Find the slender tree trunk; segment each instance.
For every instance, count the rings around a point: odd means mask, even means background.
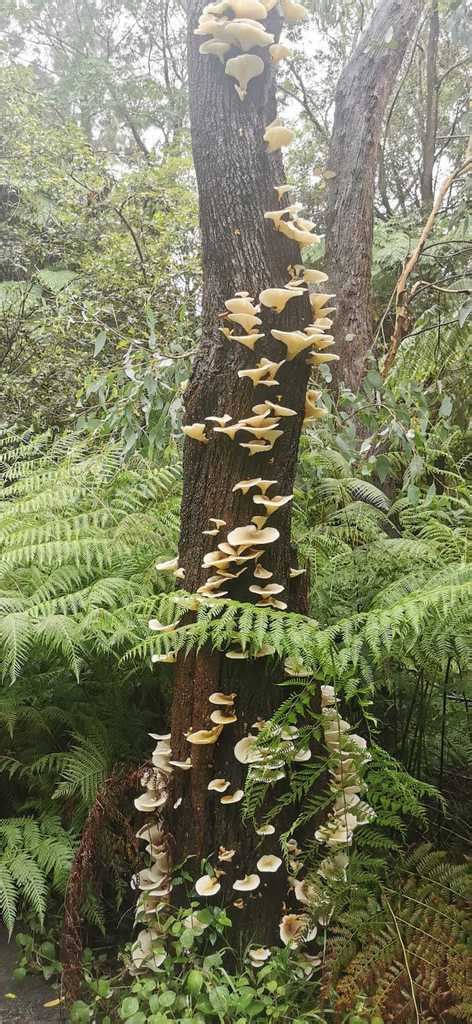
[[[434,200],[433,174],[436,150],[438,115],[438,91],[437,68],[439,40],[439,19],[438,0],[433,0],[429,26],[428,40],[426,54],[426,94],[425,99],[426,105],[424,131],[422,141],[421,203],[424,210],[428,212],[432,208]]]
[[[275,230],[263,213],[279,206],[274,186],[284,181],[281,153],[268,154],[262,135],[276,112],[273,74],[266,50],[256,50],[266,63],[265,73],[250,83],[247,98],[242,103],[218,59],[198,54],[201,37],[192,35],[203,6],[202,0],[190,0],[188,52],[192,144],[199,196],[203,260],[203,336],[185,398],[185,423],[202,422],[209,416],[231,415],[235,420],[251,415],[252,406],[268,398],[296,410],[298,415],[281,419],[282,435],[268,454],[251,456],[237,442],[248,439],[239,434],[233,442],[225,436],[208,430],[208,445],[186,438],[179,561],[185,572],[185,589],[192,592],[207,579],[208,571],[201,568],[204,554],[218,545],[233,527],[247,525],[258,510],[251,497],[232,490],[237,481],[260,476],[278,481],[273,491],[284,496],[292,492],[308,374],[303,356],[284,364],[276,375],[281,387],[266,388],[238,378],[238,369],[254,367],[262,355],[280,362],[286,350],[270,336],[270,327],[303,329],[311,320],[307,294],[291,300],[281,316],[261,311],[263,338],[253,352],[224,336],[219,329],[225,302],[238,291],[247,291],[256,301],[261,288],[286,284],[289,265],[300,261],[299,247]],[[173,774],[174,797],[183,801],[170,823],[177,862],[191,856],[190,869],[198,875],[201,857],[209,856],[215,864],[219,845],[237,850],[233,862],[221,865],[226,871],[219,899],[232,909],[232,880],[256,869],[256,842],[261,843],[251,826],[241,825],[241,805],[222,805],[217,794],[206,789],[213,776],[229,779],[233,791],[244,786],[245,771],[233,755],[234,744],[258,718],[266,719],[280,702],[283,693],[273,683],[281,680],[281,670],[266,658],[232,662],[221,653],[204,650],[178,660],[172,711],[172,749],[174,759],[192,755],[192,771]],[[274,939],[274,927],[279,918],[284,890],[282,871],[262,877],[260,888],[245,900],[245,909],[236,911],[236,926],[262,940]],[[282,583],[291,610],[299,606],[298,587],[289,590],[290,542],[290,508],[289,504],[268,521],[281,532],[279,540],[268,549],[262,563],[274,573],[272,582]],[[190,746],[183,733],[210,726],[208,696],[215,691],[236,693],[237,724],[225,728],[216,746]],[[257,600],[247,589],[254,581],[250,568],[233,585],[223,584],[230,597],[245,601]],[[217,538],[202,535],[211,517],[224,518],[226,525]],[[274,10],[268,17],[267,28],[278,36],[280,19]],[[279,851],[277,842],[265,841],[263,853]]]
[[[371,271],[375,185],[382,123],[387,103],[408,46],[418,13],[416,0],[382,0],[377,7],[338,83],[336,94],[334,123],[327,166],[333,174],[329,181],[326,241],[326,265],[330,280],[330,287],[337,297],[337,312],[334,329],[340,361],[336,375],[338,382],[342,380],[355,392],[361,383],[366,355],[372,345]]]

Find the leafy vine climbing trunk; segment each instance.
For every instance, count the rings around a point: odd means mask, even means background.
[[[250,379],[239,379],[237,371],[254,366],[262,356],[280,363],[285,349],[270,334],[270,328],[302,330],[312,319],[307,291],[291,300],[279,316],[261,306],[259,331],[266,336],[257,343],[257,355],[220,332],[226,300],[243,290],[257,301],[260,289],[287,284],[289,265],[301,262],[298,244],[278,232],[263,213],[279,208],[275,187],[285,181],[280,150],[270,154],[262,136],[276,113],[274,78],[268,49],[256,49],[266,65],[263,74],[251,81],[243,103],[220,61],[198,53],[202,38],[193,34],[203,7],[201,0],[190,0],[188,54],[192,147],[198,185],[203,262],[202,339],[185,396],[185,424],[208,422],[207,417],[230,415],[234,420],[250,416],[253,405],[268,399],[297,411],[281,420],[283,433],[270,452],[252,455],[229,437],[208,429],[208,444],[186,437],[184,452],[184,473],[179,561],[185,572],[184,589],[194,593],[209,575],[202,565],[204,556],[235,527],[246,526],[257,511],[251,495],[232,490],[240,480],[258,477],[278,481],[272,492],[284,496],[292,493],[309,370],[303,355],[283,364],[277,374],[278,387],[254,386]],[[172,758],[192,757],[192,770],[173,773],[172,782],[174,800],[183,799],[171,819],[175,862],[194,856],[196,870],[202,857],[217,853],[220,846],[236,851],[233,861],[220,865],[226,872],[220,898],[230,906],[237,894],[231,891],[232,881],[256,869],[258,835],[241,823],[241,804],[222,804],[217,793],[208,791],[208,782],[215,777],[229,780],[231,793],[243,788],[245,769],[234,757],[234,745],[258,718],[266,719],[280,703],[283,692],[273,684],[283,677],[271,658],[231,661],[222,654],[205,649],[177,660],[172,709]],[[282,872],[265,876],[257,892],[245,899],[237,921],[261,941],[273,939],[284,895],[285,880]],[[285,587],[283,597],[291,610],[302,608],[303,577],[291,581],[290,506],[289,502],[269,520],[281,535],[263,557],[264,566],[273,573],[272,581]],[[209,696],[214,692],[234,693],[238,722],[225,728],[215,745],[189,746],[185,732],[211,727]],[[252,568],[222,587],[231,597],[241,601],[257,601],[248,588],[253,581]],[[216,538],[205,535],[211,516],[225,521],[224,531]],[[273,9],[264,26],[278,38],[281,19]],[[281,852],[275,843],[265,842],[264,853]]]

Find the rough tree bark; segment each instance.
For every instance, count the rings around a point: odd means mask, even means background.
[[[326,269],[330,277],[330,290],[336,293],[337,311],[334,328],[334,334],[340,359],[335,372],[336,382],[343,381],[356,392],[362,379],[366,355],[372,344],[371,271],[375,185],[382,123],[386,106],[408,46],[418,13],[418,3],[413,0],[383,0],[377,7],[370,23],[362,35],[339,81],[336,92],[334,122],[327,167],[334,174],[329,180],[326,237]]]
[[[243,289],[256,299],[261,288],[286,284],[289,265],[300,261],[299,247],[276,231],[263,213],[279,206],[274,186],[284,181],[281,153],[268,154],[262,135],[276,112],[273,74],[266,50],[256,50],[266,63],[265,73],[250,83],[246,100],[241,102],[220,61],[198,53],[201,37],[192,35],[203,6],[202,0],[190,0],[188,52],[192,147],[198,185],[203,259],[203,336],[185,398],[185,423],[202,422],[207,416],[229,414],[236,419],[250,415],[252,406],[268,397],[298,411],[298,415],[282,419],[283,435],[269,454],[250,456],[237,442],[213,433],[207,445],[186,438],[179,563],[185,570],[185,589],[192,592],[207,579],[208,571],[201,568],[204,554],[217,546],[231,528],[248,524],[257,510],[250,496],[231,492],[238,480],[260,476],[278,481],[274,493],[285,495],[292,492],[308,374],[303,356],[284,364],[277,375],[281,387],[269,389],[238,378],[237,369],[254,367],[262,355],[280,361],[286,349],[270,337],[270,327],[303,329],[311,320],[307,295],[291,300],[284,313],[276,317],[262,309],[264,340],[258,342],[254,353],[224,337],[218,329],[225,301]],[[191,856],[190,868],[199,873],[199,858],[217,853],[219,845],[237,850],[234,860],[221,866],[227,870],[218,899],[231,907],[234,896],[232,880],[256,869],[256,839],[253,829],[241,824],[241,806],[222,806],[217,795],[206,790],[212,776],[230,779],[232,791],[243,786],[245,772],[232,754],[235,743],[257,718],[267,718],[280,702],[283,693],[273,683],[281,678],[280,670],[265,658],[237,662],[206,650],[178,660],[171,718],[173,758],[192,755],[193,771],[173,774],[174,798],[184,798],[170,824],[177,862]],[[260,888],[246,900],[245,910],[237,911],[236,927],[262,941],[274,938],[274,928],[279,918],[284,889],[282,872],[262,878]],[[269,519],[281,535],[262,560],[274,574],[273,581],[285,585],[290,609],[300,609],[300,585],[289,588],[288,570],[291,562],[289,505]],[[236,692],[237,724],[225,728],[216,746],[190,746],[183,732],[210,726],[208,697],[213,691]],[[254,581],[250,569],[233,585],[223,585],[231,597],[245,601],[256,600],[247,587]],[[222,518],[227,524],[217,539],[202,535],[210,516]],[[280,29],[278,15],[272,10],[266,25],[277,37]],[[277,847],[265,841],[264,852],[275,852]]]

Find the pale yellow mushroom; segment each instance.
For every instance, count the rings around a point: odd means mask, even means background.
[[[270,411],[278,417],[287,417],[297,415],[297,411],[286,407],[275,404],[266,399],[263,403],[253,406],[253,411],[261,415],[265,410]]]
[[[266,824],[259,827],[255,829],[257,835],[264,836],[271,835],[275,834],[275,827],[271,824]]]
[[[248,433],[260,440],[271,440],[281,435],[282,432],[274,429],[274,422],[276,426],[281,422],[277,419],[274,421],[272,419],[265,424],[261,424],[256,426],[247,426],[247,420],[241,428],[244,433]]]
[[[237,528],[228,535],[228,542],[238,548],[238,551],[242,551],[252,546],[272,544],[279,538],[280,534],[278,530],[274,528],[268,528],[261,531],[257,529],[254,525],[249,525],[243,527]]]
[[[210,422],[215,423],[219,426],[224,426],[233,418],[229,414],[225,413],[222,417],[216,416],[211,416],[205,417],[205,420]]]
[[[264,644],[260,649],[254,652],[254,658],[258,658],[271,656],[275,653],[275,649],[272,645]]]
[[[253,496],[253,502],[258,505],[263,505],[267,515],[270,515],[277,511],[293,499],[293,495],[268,497],[264,495],[256,495]]]
[[[228,311],[232,313],[256,314],[259,310],[254,305],[252,298],[251,298],[246,294],[233,297],[225,302],[225,306]]]
[[[282,866],[282,859],[274,855],[263,855],[257,862],[257,870],[263,873],[274,873]]]
[[[250,735],[239,740],[234,747],[234,757],[242,764],[253,764],[262,763],[264,756],[257,746],[257,737]]]
[[[281,208],[271,211],[266,211],[264,214],[264,219],[272,220],[275,228],[279,231],[279,226],[283,218],[284,214],[292,214],[298,212],[303,205],[299,203],[295,203],[285,208]]]
[[[230,862],[234,858],[236,851],[233,849],[227,849],[221,845],[218,852],[218,860],[221,862]]]
[[[250,950],[248,955],[253,967],[257,968],[262,966],[271,956],[271,950],[267,948],[263,947],[258,947]]]
[[[233,889],[243,892],[246,891],[253,891],[259,887],[260,883],[260,877],[256,874],[250,874],[245,876],[241,879],[237,879],[233,884]]]
[[[309,16],[307,9],[301,4],[292,0],[280,0],[280,4],[284,16],[287,21],[292,24],[306,20]]]
[[[202,533],[204,535],[213,536],[217,536],[218,532],[219,532],[218,529],[206,529],[208,530],[203,530]]]
[[[222,63],[224,63],[224,56],[230,48],[231,44],[222,40],[212,39],[201,44],[199,48],[199,53],[203,55],[213,55],[219,58]]]
[[[155,567],[157,571],[173,571],[178,568],[178,557],[156,564]]]
[[[298,275],[302,276],[303,280],[308,284],[313,284],[324,283],[329,279],[327,274],[316,269],[307,268],[302,264],[297,264],[292,268]]]
[[[176,654],[172,652],[160,654],[151,654],[151,663],[161,663],[174,664],[176,661]]]
[[[263,137],[267,145],[268,152],[271,153],[290,144],[294,138],[294,134],[293,130],[283,125],[277,117],[267,126]]]
[[[279,600],[272,596],[264,598],[260,601],[256,602],[256,607],[272,607],[278,610],[287,610],[287,603]]]
[[[296,217],[295,216],[294,221],[297,227],[307,231],[311,231],[315,226],[315,222],[304,218]]]
[[[252,314],[240,313],[234,312],[227,315],[227,319],[238,324],[249,334],[253,331],[256,326],[260,326],[262,322],[260,318]]]
[[[212,712],[210,716],[211,721],[215,724],[225,726],[233,723],[237,721],[237,715],[230,709],[223,709],[219,708]]]
[[[210,791],[215,791],[219,793],[223,793],[230,787],[230,782],[222,778],[216,778],[211,780],[207,788]]]
[[[230,440],[234,440],[237,432],[242,429],[244,423],[238,422],[229,426],[217,427],[214,428],[214,432],[223,434],[229,438]]]
[[[227,4],[233,11],[237,18],[246,19],[250,19],[258,21],[266,19],[267,11],[261,0],[227,0]]]
[[[205,423],[195,423],[190,425],[184,426],[182,428],[183,433],[189,437],[204,444],[208,444],[208,439],[205,434]]]
[[[274,338],[280,341],[286,346],[287,352],[287,360],[291,361],[303,351],[311,347],[312,342],[310,337],[300,331],[283,331],[274,329],[270,331]]]
[[[310,295],[310,303],[315,313],[319,316],[324,313],[323,307],[325,307],[329,299],[335,298],[335,293],[329,293],[311,292]]]
[[[224,38],[224,36],[229,19],[227,18],[218,18],[213,15],[203,13],[200,17],[197,29],[194,30],[194,35],[211,35],[217,38]]]
[[[164,632],[171,632],[175,630],[181,620],[179,619],[174,623],[167,625],[162,624],[156,619],[150,619],[148,623],[149,629],[153,631]]]
[[[276,373],[286,360],[277,363],[262,357],[258,366],[252,369],[242,370],[238,370],[238,376],[242,379],[249,378],[253,383],[255,387],[259,384],[269,386],[279,386],[279,382],[275,378]]]
[[[287,183],[282,185],[276,186],[273,187],[277,193],[279,200],[286,194],[294,189],[293,185]],[[269,48],[270,51],[273,48]]]
[[[339,361],[339,356],[335,353],[331,353],[326,352],[322,353],[311,353],[308,361],[307,359],[308,364],[312,366],[318,366],[322,364],[325,364],[336,361]]]
[[[265,598],[268,597],[272,597],[272,596],[283,592],[285,588],[282,585],[273,583],[274,584],[268,584],[264,586],[252,585],[249,587],[249,591],[258,595]]]
[[[221,692],[213,692],[208,699],[210,703],[215,705],[222,706],[232,706],[236,697],[236,693],[225,694]]]
[[[214,517],[209,517],[209,522],[213,522],[218,529],[226,525],[226,521],[220,518]]]
[[[216,895],[222,887],[216,878],[206,875],[204,875],[196,881],[195,886],[196,892],[201,896],[210,897]]]
[[[245,98],[249,82],[254,78],[260,76],[264,70],[264,63],[261,58],[253,54],[245,53],[230,59],[226,62],[225,71],[227,75],[236,79],[238,84],[234,85],[241,100]]]
[[[304,568],[289,568],[289,578],[295,578],[306,573],[306,569]]]
[[[272,577],[273,573],[265,568],[259,562],[255,568],[253,574],[255,578],[260,579],[268,579]]]
[[[163,805],[166,801],[167,797],[161,797],[159,798],[147,792],[134,799],[134,805],[136,809],[144,813],[152,812],[158,807]]]
[[[184,761],[176,761],[170,760],[169,763],[172,766],[180,769],[185,771],[187,770],[191,770],[192,766],[191,758],[188,758]]]
[[[305,290],[300,288],[269,288],[262,291],[259,296],[259,300],[263,305],[272,309],[277,313],[283,312],[289,300],[296,297],[303,295]]]
[[[323,333],[314,325],[309,325],[305,330],[306,334],[312,338],[312,342],[316,349],[321,350],[326,349],[332,345],[334,341],[334,337],[331,335],[327,335]]]
[[[254,350],[256,342],[262,338],[264,338],[264,333],[255,333],[244,335],[235,335],[230,332],[226,336],[231,340],[237,342],[246,347],[252,351]],[[219,329],[221,330],[225,333],[224,329]]]
[[[281,220],[278,230],[287,237],[292,239],[297,242],[300,247],[303,247],[320,243],[320,237],[311,233],[310,231],[297,227],[296,224],[290,221],[285,221]]]
[[[225,657],[231,660],[249,660],[250,656],[249,652],[240,650],[229,650],[225,653]]]
[[[248,449],[250,455],[254,455],[259,453],[271,451],[276,441],[283,433],[283,431],[277,430],[271,430],[270,434],[267,434],[266,439],[260,438],[252,442],[241,442],[240,447]]]
[[[234,492],[241,490],[243,494],[247,494],[250,489],[254,487],[259,487],[260,491],[265,494],[269,487],[277,483],[277,480],[265,480],[261,478],[253,478],[255,479],[246,480],[238,482],[231,490]]]
[[[274,43],[269,47],[269,51],[271,58],[272,63],[276,64],[290,55],[291,51],[290,47],[282,43]]]
[[[266,521],[267,523],[268,516],[260,516],[256,515],[251,518],[251,523],[253,523],[258,529],[262,529],[262,527],[265,526]]]
[[[222,804],[227,805],[235,803],[239,803],[243,798],[244,794],[243,790],[239,789],[230,794],[221,797],[220,802]]]
[[[305,916],[293,914],[283,915],[279,928],[279,932],[281,940],[285,945],[292,949],[296,949],[300,945],[306,926],[306,921]]]
[[[192,744],[199,745],[210,745],[216,743],[224,727],[220,725],[208,730],[199,730],[185,734],[185,738]]]
[[[173,571],[173,574],[176,579],[181,579],[182,581],[185,577],[185,571],[183,567],[181,567]]]
[[[274,35],[265,31],[257,21],[250,19],[235,19],[225,24],[223,37],[226,41],[230,41],[233,45],[237,44],[242,51],[246,52],[255,47],[266,47],[274,42]]]

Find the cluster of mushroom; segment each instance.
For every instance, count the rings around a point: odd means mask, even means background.
[[[131,949],[132,967],[133,974],[143,970],[157,971],[166,958],[166,952],[162,945],[162,939],[156,924],[156,916],[166,905],[172,889],[170,860],[163,832],[158,823],[145,824],[136,834],[138,839],[146,843],[146,851],[150,858],[150,866],[138,872],[132,879],[132,886],[140,891],[136,911],[136,921],[148,924],[150,917],[154,923],[141,930]],[[152,755],[152,769],[146,771],[140,781],[145,792],[134,800],[136,809],[146,814],[154,813],[165,804],[168,798],[168,778],[172,771],[170,735],[150,734],[157,742]]]
[[[276,64],[291,53],[289,47],[274,40],[274,35],[266,30],[264,23],[269,13],[276,4],[278,0],[220,0],[220,2],[207,4],[201,14],[195,35],[211,37],[200,45],[199,52],[204,55],[216,56],[225,66],[225,73],[236,80],[235,88],[242,101],[246,96],[249,82],[263,73],[265,65],[262,57],[250,52],[255,49],[269,52],[271,63]],[[281,13],[290,24],[306,19],[308,13],[302,5],[291,0],[280,0]],[[235,49],[236,55],[228,58],[228,52]]]

